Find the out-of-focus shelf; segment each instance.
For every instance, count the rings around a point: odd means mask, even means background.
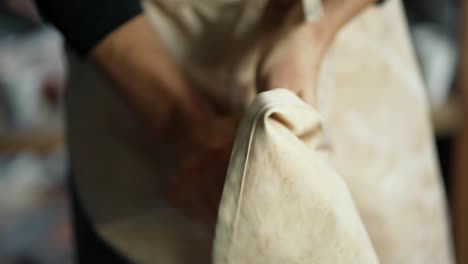
[[[432,121],[435,131],[438,136],[449,136],[455,134],[462,125],[464,119],[462,110],[461,105],[458,98],[453,96],[448,98],[448,100],[444,104],[437,108],[432,110],[431,117],[432,115]]]
[[[22,131],[13,130],[7,131],[0,131],[0,154],[16,153],[23,151],[28,151],[46,155],[47,154],[57,150],[63,149],[65,145],[64,140],[64,130],[62,126],[57,124],[34,128]]]

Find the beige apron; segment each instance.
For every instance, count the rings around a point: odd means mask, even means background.
[[[425,97],[409,41],[399,0],[391,0],[382,8],[372,8],[356,19],[339,34],[323,67],[319,92],[319,112],[323,115],[324,125],[334,149],[329,158],[332,166],[343,178],[349,189],[381,263],[452,263],[451,247],[447,222],[446,207],[434,151]],[[170,146],[152,146],[142,127],[98,70],[87,62],[71,59],[71,83],[67,94],[71,163],[76,175],[81,198],[99,233],[113,246],[131,259],[139,263],[210,263],[213,234],[194,223],[172,208],[161,198],[165,181],[173,168],[169,161],[178,158]],[[242,111],[255,97],[254,74],[259,52],[263,48],[262,32],[277,25],[261,23],[266,4],[265,0],[252,1],[230,0],[155,0],[144,2],[145,8],[166,45],[192,81],[220,100],[231,98],[227,103],[234,109]]]

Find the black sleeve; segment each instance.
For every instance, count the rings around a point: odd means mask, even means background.
[[[139,0],[37,0],[37,5],[43,17],[57,27],[62,33],[70,46],[84,56],[108,34],[132,18],[141,13],[141,4]]]

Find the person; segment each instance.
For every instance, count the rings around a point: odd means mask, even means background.
[[[199,135],[220,135],[219,131],[226,128],[225,114],[220,114],[219,103],[208,96],[188,78],[161,40],[154,32],[154,28],[147,16],[143,13],[141,3],[135,0],[104,0],[100,1],[86,0],[36,0],[41,15],[59,29],[63,34],[68,45],[84,59],[90,61],[102,70],[116,87],[115,93],[119,95],[157,141],[173,125],[179,126],[177,138],[187,140],[198,148],[212,148],[213,142],[204,142]],[[292,90],[305,101],[311,104],[316,104],[315,85],[323,56],[339,29],[366,7],[374,4],[374,0],[323,0],[323,14],[318,20],[296,23],[286,36],[272,43],[257,69],[256,84],[258,92],[265,91],[281,87],[287,87]],[[122,255],[112,249],[97,235],[87,214],[78,200],[76,189],[73,185],[73,209],[78,263],[93,263],[97,261],[105,263],[128,263]],[[272,4],[287,6],[299,0],[270,0]],[[235,130],[235,121],[231,125]]]

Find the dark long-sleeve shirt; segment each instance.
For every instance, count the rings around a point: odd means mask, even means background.
[[[37,0],[36,2],[42,16],[48,21],[57,27],[62,33],[70,46],[84,56],[107,35],[132,18],[141,13],[142,9],[139,0]]]

